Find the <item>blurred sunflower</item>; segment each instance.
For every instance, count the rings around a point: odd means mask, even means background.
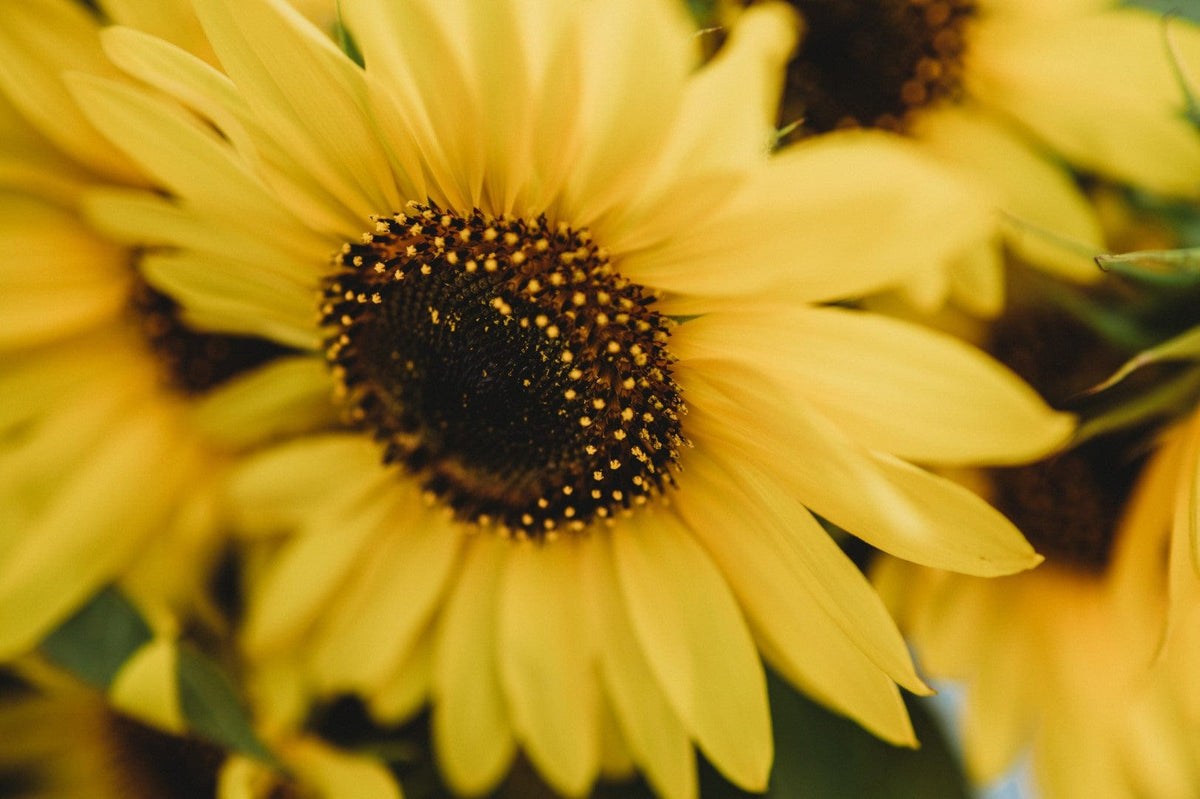
[[[519,745],[557,791],[581,796],[609,762],[632,761],[664,796],[695,796],[694,742],[734,783],[764,789],[773,749],[760,654],[792,682],[891,741],[913,743],[897,684],[926,691],[880,601],[813,514],[907,559],[975,574],[1013,573],[1038,561],[1014,527],[971,493],[907,463],[1017,462],[1058,447],[1073,426],[1006,370],[962,343],[888,319],[818,304],[891,286],[966,245],[987,225],[936,167],[885,137],[867,133],[826,138],[772,155],[767,145],[795,20],[783,5],[761,5],[744,15],[722,56],[699,68],[696,38],[674,2],[344,2],[341,7],[363,68],[280,1],[201,0],[196,7],[225,75],[164,42],[124,29],[105,33],[108,55],[155,91],[83,75],[73,84],[88,117],[171,195],[110,192],[91,201],[91,218],[115,235],[157,248],[142,261],[149,281],[181,302],[194,323],[222,333],[254,333],[309,350],[329,370],[311,384],[333,394],[360,431],[300,437],[240,470],[231,492],[246,534],[275,551],[252,587],[244,644],[258,658],[300,652],[319,691],[360,691],[381,719],[398,720],[432,696],[435,746],[448,781],[462,793],[483,793],[504,775]],[[909,201],[912,182],[935,188],[920,205]]]
[[[60,72],[74,68],[117,75],[101,53],[96,19],[68,0],[34,0],[5,7],[0,31],[0,375],[0,560],[0,657],[9,658],[32,647],[100,587],[123,575],[131,591],[164,614],[168,608],[192,608],[206,577],[205,566],[220,544],[212,486],[227,447],[239,439],[238,421],[248,410],[237,398],[212,391],[227,378],[281,352],[276,344],[194,334],[181,321],[175,303],[147,286],[134,271],[132,251],[95,231],[80,214],[87,195],[100,186],[146,186],[136,167],[100,137],[71,102]]]
[[[1194,24],[1104,0],[788,0],[805,18],[806,33],[802,48],[790,63],[781,124],[797,124],[792,136],[801,137],[847,127],[872,127],[904,133],[967,180],[973,203],[998,212],[994,238],[961,251],[945,272],[926,272],[906,288],[924,308],[939,304],[948,294],[969,310],[991,315],[1003,307],[1004,291],[1000,241],[1026,261],[1071,281],[1088,282],[1101,278],[1091,257],[1105,249],[1101,225],[1070,170],[1076,170],[1168,195],[1195,196],[1200,190],[1200,144],[1187,117],[1188,100],[1174,71],[1172,47],[1187,67],[1200,64],[1200,30]]]
[[[1194,756],[1176,757],[1189,747],[1191,732],[1169,699],[1182,683],[1166,674],[1158,662],[1170,614],[1185,606],[1169,588],[1168,554],[1181,479],[1181,456],[1195,433],[1182,428],[1170,433],[1152,459],[1138,458],[1142,434],[1136,431],[1094,439],[1042,463],[969,476],[981,493],[1011,517],[1046,561],[1037,570],[992,581],[927,569],[886,557],[873,567],[872,580],[912,642],[923,671],[933,678],[959,680],[965,684],[964,747],[969,775],[981,784],[998,778],[1028,751],[1039,790],[1049,799],[1076,797],[1183,796],[1195,794],[1200,781]],[[1020,366],[1017,370],[1051,396],[1067,396],[1095,383],[1106,368],[1095,342],[1058,316],[1002,321],[997,336]]]

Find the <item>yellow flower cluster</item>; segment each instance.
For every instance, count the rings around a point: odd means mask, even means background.
[[[1194,280],[1185,224],[1200,190],[1200,135],[1188,75],[1200,74],[1200,26],[1103,0],[770,0],[750,3],[659,0],[24,0],[0,4],[0,797],[37,796],[389,799],[436,788],[460,796],[588,795],[602,782],[671,799],[704,796],[702,759],[737,789],[783,796],[768,674],[892,745],[918,745],[908,707],[948,679],[965,681],[964,763],[972,780],[993,780],[1029,750],[1045,797],[1184,797],[1200,793],[1200,712],[1190,687],[1200,653],[1197,488],[1200,437]]]

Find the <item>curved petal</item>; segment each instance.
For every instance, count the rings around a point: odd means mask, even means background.
[[[197,0],[194,7],[227,73],[239,87],[265,127],[272,129],[308,174],[313,175],[365,225],[370,214],[393,212],[403,207],[387,154],[380,144],[368,107],[367,90],[362,71],[335,47],[331,41],[282,0],[267,0],[251,3],[234,0]]]
[[[170,417],[152,407],[111,421],[103,439],[57,491],[51,504],[5,553],[0,568],[0,650],[8,658],[32,646],[84,600],[110,580],[135,553],[145,537],[153,534],[167,515],[178,492],[188,483],[195,456],[177,442]],[[161,463],[173,464],[165,473]]]
[[[590,536],[587,542],[589,575],[601,619],[600,674],[631,756],[658,793],[669,799],[694,799],[699,795],[694,749],[682,723],[669,704],[638,642],[624,605],[609,547]]]
[[[336,385],[323,359],[302,356],[280,358],[249,373],[237,376],[201,397],[194,406],[193,421],[199,431],[211,440],[233,448],[243,449],[288,436],[336,427],[340,420],[337,408],[332,401]]]
[[[924,271],[945,269],[945,261],[969,244],[988,235],[992,224],[987,208],[971,200],[970,185],[906,140],[871,131],[823,135],[788,148],[753,172],[724,208],[690,232],[646,250],[627,254],[620,259],[621,272],[633,280],[681,295],[667,297],[662,306],[667,313],[702,313],[721,300],[767,293],[778,300],[820,301],[850,298],[896,286]]]
[[[683,361],[709,359],[718,370],[722,361],[744,366],[775,383],[786,396],[802,397],[862,446],[919,462],[949,465],[967,463],[1019,463],[1037,459],[1062,446],[1074,429],[1074,417],[1052,411],[1028,385],[999,363],[957,338],[875,314],[832,308],[794,308],[778,306],[739,312],[710,314],[679,326],[671,337],[672,352]]]
[[[360,569],[353,585],[345,588],[329,603],[315,633],[311,653],[314,672],[323,685],[332,689],[376,690],[407,656],[433,615],[453,575],[462,543],[463,528],[423,501],[415,484],[391,486],[369,562],[359,562]]]
[[[1041,559],[1020,534],[1001,514],[963,487],[886,455],[868,452],[846,437],[814,408],[767,385],[756,371],[721,369],[722,377],[708,374],[678,372],[689,404],[687,433],[711,441],[723,451],[739,453],[751,462],[789,465],[779,473],[796,498],[816,514],[876,546],[919,563],[985,576],[1010,573],[1035,566]]]
[[[1078,187],[1069,171],[1039,151],[1015,128],[971,105],[947,107],[920,115],[912,133],[941,158],[960,167],[978,182],[980,194],[991,199],[1004,212],[1009,245],[1027,261],[1047,268],[1059,276],[1079,282],[1096,282],[1102,275],[1092,258],[1104,250],[1103,232],[1091,203]]]
[[[569,796],[583,796],[598,775],[600,758],[598,688],[594,667],[595,654],[588,646],[581,621],[586,614],[579,588],[581,570],[579,546],[569,537],[542,545],[526,542],[514,542],[506,556],[499,591],[497,655],[501,682],[507,696],[514,729],[533,763],[555,789]]]
[[[915,671],[901,635],[869,582],[808,511],[758,464],[734,456],[725,458],[703,445],[686,459],[677,501],[680,514],[722,570],[759,636],[772,642],[775,650],[799,662],[812,658],[813,650],[850,643],[882,672],[913,691],[925,694],[928,690]],[[801,671],[814,664],[802,664]]]
[[[1194,195],[1200,183],[1200,139],[1184,115],[1185,98],[1172,69],[1161,16],[1143,9],[1118,8],[1087,16],[1029,24],[1027,20],[997,21],[977,27],[972,33],[964,76],[969,92],[979,100],[1013,116],[1079,167],[1163,193]],[[1183,60],[1183,68],[1195,70],[1200,63],[1200,28],[1179,20],[1168,28]]]
[[[458,792],[472,796],[483,794],[496,785],[509,767],[516,753],[516,744],[498,672],[497,600],[504,552],[510,544],[496,536],[483,533],[468,540],[462,565],[437,627],[433,656],[433,687],[434,699],[432,733],[439,766],[448,783]]]
[[[707,554],[700,547],[673,512],[645,507],[611,531],[614,562],[626,609],[643,653],[673,709],[711,762],[732,782],[750,791],[764,791],[774,753],[764,675],[758,654],[731,590]]]
[[[49,141],[98,174],[119,184],[143,185],[145,181],[128,159],[93,128],[83,116],[63,81],[63,73],[76,70],[111,78],[120,76],[103,55],[98,37],[99,25],[83,7],[65,0],[31,0],[6,6],[4,24],[0,26],[0,88]]]

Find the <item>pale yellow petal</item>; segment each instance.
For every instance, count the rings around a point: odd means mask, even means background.
[[[1038,662],[1031,648],[1040,645],[1027,630],[1020,630],[1011,635],[994,634],[986,641],[984,650],[975,653],[981,666],[973,677],[967,692],[963,732],[965,753],[972,777],[981,782],[993,781],[1003,775],[1014,763],[1033,733],[1035,721],[1032,717],[1037,701],[1030,693],[1030,686],[1047,677],[1028,665]]]
[[[610,533],[618,579],[628,613],[641,648],[668,701],[710,761],[731,781],[746,790],[764,791],[772,760],[773,750],[764,673],[747,626],[725,579],[671,511],[645,508],[619,525]]]
[[[294,770],[302,785],[313,786],[319,799],[402,799],[402,793],[396,779],[384,764],[372,758],[335,749],[314,739],[302,739],[287,747],[286,756],[289,767]]]
[[[194,408],[193,422],[206,436],[227,446],[242,448],[297,434],[336,427],[341,419],[333,400],[334,382],[325,360],[313,357],[286,357],[277,359],[249,373],[237,376],[200,398]]]
[[[598,687],[594,667],[595,654],[587,646],[581,623],[585,608],[579,591],[580,569],[579,548],[569,537],[546,546],[524,543],[513,544],[505,559],[499,589],[497,654],[499,670],[515,732],[530,759],[553,788],[568,796],[584,796],[598,774],[600,753],[598,707]]]
[[[378,446],[367,438],[356,434],[331,434],[302,438],[265,451],[245,461],[231,476],[228,491],[237,529],[243,533],[268,533],[285,531],[309,521],[311,515],[340,496],[353,496],[360,500],[368,496],[375,486],[392,484],[397,475],[380,467],[381,453]],[[330,469],[329,464],[337,464],[337,469]]]
[[[876,668],[915,692],[929,691],[916,673],[900,633],[864,576],[804,507],[787,494],[786,488],[758,464],[732,457],[723,458],[700,442],[700,450],[687,459],[678,500],[679,512],[722,571],[738,597],[758,637],[770,640],[775,651],[785,656],[793,671],[831,678],[814,652],[840,648],[837,658],[852,661],[854,653],[873,662]]]
[[[99,0],[99,5],[108,19],[119,25],[129,26],[169,41],[214,64],[216,57],[189,3],[176,1],[147,3],[136,0]]]
[[[680,297],[668,297],[662,308],[671,313],[700,313],[722,300],[769,292],[774,299],[815,301],[850,298],[899,285],[916,273],[944,269],[946,260],[988,232],[991,222],[987,209],[970,200],[970,186],[909,141],[877,133],[830,134],[789,147],[751,175],[724,209],[689,234],[619,259],[621,271],[635,281],[679,293]]]
[[[651,169],[670,133],[669,123],[678,113],[688,75],[698,62],[699,50],[683,6],[670,0],[609,0],[601,13],[588,13],[585,6],[574,17],[580,29],[580,99],[580,148],[570,165],[560,212],[576,226],[590,226],[604,213],[629,201],[641,191],[646,172]]]
[[[182,316],[196,328],[209,332],[259,336],[299,349],[314,351],[320,348],[321,331],[315,321],[317,310],[317,296],[311,288],[297,283],[292,277],[254,268],[254,264],[241,259],[194,251],[175,251],[149,254],[142,259],[141,267],[148,284],[178,300],[183,307]]]
[[[905,531],[893,525],[870,527],[854,530],[855,534],[880,549],[919,564],[979,576],[1000,576],[1032,568],[1042,560],[1016,528],[998,511],[967,489],[952,481],[888,456],[876,455],[876,462],[892,483],[903,492],[911,503],[923,511],[925,526]]]
[[[440,509],[429,509],[413,482],[395,485],[388,494],[387,511],[375,537],[375,546],[367,563],[360,559],[358,573],[352,586],[345,586],[328,604],[310,652],[314,669],[325,686],[335,689],[375,690],[409,654],[438,605],[457,564],[464,528],[448,519]]]
[[[109,699],[117,709],[156,727],[179,734],[184,734],[186,726],[180,702],[177,671],[178,650],[175,640],[167,638],[156,638],[131,655],[114,678],[107,691]]]
[[[452,593],[438,624],[437,640],[434,646],[433,687],[435,698],[432,729],[438,764],[449,785],[462,794],[473,796],[490,791],[507,771],[517,749],[498,673],[498,589],[505,548],[510,544],[496,536],[484,534],[470,540]]]
[[[263,125],[275,131],[302,167],[321,182],[355,216],[365,221],[371,214],[400,210],[403,203],[392,175],[390,162],[379,141],[367,108],[367,91],[361,70],[324,35],[282,0],[252,3],[229,0],[197,0],[196,11],[224,69],[243,92]]]
[[[830,308],[796,308],[776,306],[735,313],[714,313],[682,325],[672,337],[672,350],[681,360],[708,359],[718,365],[723,360],[757,371],[789,396],[803,398],[862,446],[928,464],[1019,463],[1036,459],[1062,446],[1075,427],[1073,417],[1052,411],[1031,388],[1008,369],[959,339],[877,314]]]
[[[1103,234],[1095,211],[1076,183],[1072,174],[1025,138],[1020,130],[969,103],[926,113],[920,116],[912,133],[941,158],[956,165],[977,182],[979,196],[1003,212],[1009,243],[1020,256],[1065,278],[1081,282],[1096,282],[1102,275],[1092,258],[1104,250]]]
[[[145,412],[114,421],[108,436],[58,489],[52,505],[23,533],[17,548],[8,552],[0,569],[0,649],[7,658],[31,646],[74,610],[77,604],[116,576],[118,570],[135,554],[144,536],[151,535],[167,513],[174,495],[189,480],[189,453],[174,446],[169,423],[162,413]]]
[[[953,259],[948,274],[950,295],[957,304],[970,313],[986,318],[995,317],[1003,310],[1006,301],[1005,270],[1002,249],[998,241],[987,240],[974,245]]]
[[[882,454],[868,452],[841,432],[810,405],[790,397],[764,381],[758,372],[725,368],[702,374],[696,362],[680,362],[678,374],[689,402],[689,430],[722,448],[761,463],[786,463],[790,466],[781,476],[799,501],[816,514],[870,543],[914,561],[980,574],[1008,573],[1036,565],[1040,559],[1011,524],[978,497],[957,485]]]
[[[391,508],[377,490],[366,497],[352,492],[343,502],[338,495],[327,495],[325,505],[308,519],[304,530],[292,536],[272,558],[267,570],[257,578],[247,613],[243,635],[244,646],[254,657],[268,657],[296,644],[299,636],[312,627],[338,592],[362,570],[362,561],[372,558],[379,539],[386,534],[380,527]]]
[[[429,631],[420,636],[398,669],[386,678],[380,688],[367,698],[372,717],[385,725],[398,725],[411,719],[428,700],[432,692],[432,641]]]
[[[191,207],[211,217],[285,245],[292,236],[311,240],[262,183],[248,171],[228,143],[186,111],[148,91],[85,75],[74,75],[70,83],[88,118],[104,133],[127,149],[131,157],[159,182]],[[145,224],[140,239],[156,241],[163,233]],[[219,243],[220,232],[210,232],[208,236]]]
[[[1030,24],[1025,20],[1000,21],[980,26],[972,34],[964,74],[969,92],[982,102],[1010,114],[1080,168],[1157,191],[1193,195],[1200,189],[1200,138],[1184,116],[1185,98],[1172,69],[1161,16],[1144,9],[1121,8],[1081,17]],[[1178,19],[1170,25],[1170,33],[1179,48],[1186,69],[1200,64],[1200,28]]]
[[[119,74],[103,55],[98,38],[99,24],[81,5],[64,0],[29,0],[25,2],[6,4],[4,24],[0,26],[0,88],[48,140],[96,173],[115,182],[138,185],[144,182],[134,166],[90,125],[74,102],[63,80],[64,71],[78,70],[97,75],[114,77]]]
[[[593,593],[595,606],[601,617],[600,675],[632,758],[659,794],[668,799],[694,799],[699,795],[694,749],[680,719],[670,706],[637,640],[618,585],[610,547],[589,537],[587,543],[586,578]]]

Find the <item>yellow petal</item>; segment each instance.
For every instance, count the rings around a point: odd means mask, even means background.
[[[921,114],[912,133],[941,158],[956,165],[978,183],[978,193],[1004,213],[1009,245],[1028,262],[1045,267],[1065,278],[1081,282],[1096,282],[1102,275],[1091,258],[1104,250],[1103,236],[1096,213],[1068,170],[1041,152],[1016,129],[972,105],[960,105]]]
[[[327,365],[322,359],[310,357],[288,357],[278,359],[252,372],[238,376],[202,397],[194,409],[193,421],[202,432],[212,440],[234,448],[242,448],[297,434],[335,427],[339,422],[339,414],[332,400],[334,383]]]
[[[749,791],[765,790],[773,753],[764,674],[756,649],[728,584],[674,513],[646,508],[613,529],[611,539],[618,580],[630,619],[644,655],[675,712],[711,762],[732,782]]]
[[[695,753],[690,740],[679,718],[671,708],[639,644],[624,606],[609,546],[588,538],[587,575],[602,622],[600,654],[600,675],[633,760],[644,773],[657,792],[668,799],[695,799],[698,795]]]
[[[115,77],[119,74],[103,56],[98,37],[99,25],[82,6],[61,0],[31,0],[6,6],[4,23],[0,28],[0,86],[26,118],[49,140],[93,171],[117,183],[139,185],[145,182],[128,159],[99,134],[82,115],[63,81],[64,72],[77,70],[100,76]]]
[[[485,793],[496,785],[509,767],[517,749],[498,675],[497,596],[503,553],[509,543],[486,533],[469,540],[459,575],[439,623],[434,651],[433,686],[435,697],[432,732],[439,766],[450,786],[460,793],[472,796]]]
[[[379,467],[381,456],[378,446],[367,438],[351,434],[331,434],[304,438],[270,449],[246,461],[231,477],[228,490],[237,528],[244,533],[273,533],[306,524],[321,507],[343,495],[364,499],[376,485],[393,484],[396,475]],[[338,468],[331,470],[328,464],[338,464]],[[343,512],[353,510],[348,505]]]
[[[580,28],[579,58],[581,67],[579,149],[571,163],[564,190],[562,213],[576,226],[590,226],[605,212],[626,203],[640,192],[647,173],[652,168],[670,132],[669,123],[676,117],[683,96],[685,83],[699,56],[696,41],[682,6],[669,0],[612,0],[604,5],[604,13],[575,13],[574,21]]]
[[[569,537],[543,547],[529,543],[513,545],[506,557],[499,592],[497,653],[501,678],[515,731],[531,760],[551,786],[567,796],[584,796],[598,774],[600,753],[597,684],[594,668],[594,654],[587,646],[582,632],[584,609],[579,590],[580,568],[578,547]]]
[[[314,322],[317,304],[313,292],[293,279],[260,269],[240,258],[229,258],[194,250],[150,254],[143,258],[141,266],[148,284],[180,300],[185,321],[202,331],[265,337],[295,348],[314,351],[319,349],[321,332]]]
[[[854,530],[855,534],[880,549],[919,564],[979,576],[999,576],[1032,568],[1042,560],[1014,526],[1001,514],[973,493],[954,482],[888,456],[876,455],[875,460],[891,482],[904,493],[911,503],[921,509],[925,518],[924,526],[902,530],[894,525],[870,527]]]
[[[386,679],[379,689],[367,698],[372,718],[385,725],[398,725],[411,719],[430,697],[432,681],[432,643],[430,635],[426,633],[418,639],[398,669]]]
[[[374,759],[337,750],[313,739],[303,739],[287,747],[286,757],[289,767],[294,769],[301,784],[315,787],[318,799],[402,799],[402,791],[387,767]]]
[[[257,657],[266,657],[295,642],[297,637],[310,627],[331,601],[331,597],[349,580],[368,555],[368,547],[382,535],[381,525],[391,506],[380,497],[368,499],[355,493],[350,495],[348,503],[327,494],[325,506],[306,521],[306,529],[290,538],[273,557],[267,571],[258,578],[248,611],[243,635],[246,649]]]
[[[164,414],[142,409],[138,415],[114,420],[104,439],[57,491],[52,505],[23,534],[18,546],[8,553],[0,569],[0,650],[9,657],[29,647],[75,609],[78,604],[111,579],[136,552],[144,537],[153,533],[164,520],[176,493],[189,477],[189,453],[176,447]],[[161,463],[172,463],[172,469],[163,471]]]
[[[621,271],[635,281],[680,293],[662,306],[670,313],[703,312],[722,299],[770,292],[771,297],[811,301],[845,299],[896,286],[918,273],[944,269],[946,260],[972,242],[987,236],[991,223],[987,210],[971,200],[969,185],[908,141],[882,134],[858,132],[825,135],[788,148],[753,173],[724,209],[688,234],[642,252],[626,254],[620,261]]]
[[[1079,167],[1160,192],[1195,195],[1200,169],[1200,139],[1184,115],[1185,99],[1171,67],[1161,16],[1146,10],[1122,7],[1083,17],[1030,24],[1025,20],[980,25],[969,43],[965,80],[971,95],[1010,114]],[[1181,53],[1185,70],[1200,63],[1200,28],[1178,19],[1168,28]]]
[[[1041,457],[1063,445],[1074,428],[1073,417],[1052,411],[1029,386],[1005,367],[957,338],[875,314],[831,308],[773,308],[733,313],[714,313],[682,325],[672,338],[672,350],[682,360],[700,358],[723,359],[742,364],[771,380],[788,396],[802,397],[862,446],[924,463],[1022,463]]]
[[[327,607],[311,651],[314,671],[327,688],[373,690],[407,657],[436,608],[456,565],[463,532],[461,526],[450,521],[437,509],[428,509],[414,484],[394,486],[384,504],[388,510],[375,537],[375,546],[367,563],[359,560],[359,571],[351,586],[344,586]]]
[[[262,124],[275,132],[306,172],[314,176],[355,216],[364,221],[372,214],[401,209],[403,203],[392,176],[390,162],[379,142],[367,108],[367,91],[361,70],[324,35],[282,0],[249,3],[230,0],[197,0],[196,11],[224,69],[243,92]]]
[[[176,667],[178,654],[176,642],[168,638],[158,638],[138,650],[122,666],[108,689],[109,698],[116,708],[149,724],[177,734],[184,734],[186,727],[179,699]]]
[[[800,674],[807,685],[816,685],[822,698],[832,698],[839,710],[854,705],[854,691],[845,686],[851,678],[882,685],[878,671],[920,693],[929,692],[915,671],[898,630],[867,580],[803,506],[789,497],[786,489],[755,464],[739,459],[720,459],[699,441],[700,451],[687,459],[678,502],[680,512],[732,585],[758,637],[769,641],[790,674]],[[906,718],[899,729],[890,730],[890,735],[911,734]],[[879,716],[896,722],[894,706]]]

